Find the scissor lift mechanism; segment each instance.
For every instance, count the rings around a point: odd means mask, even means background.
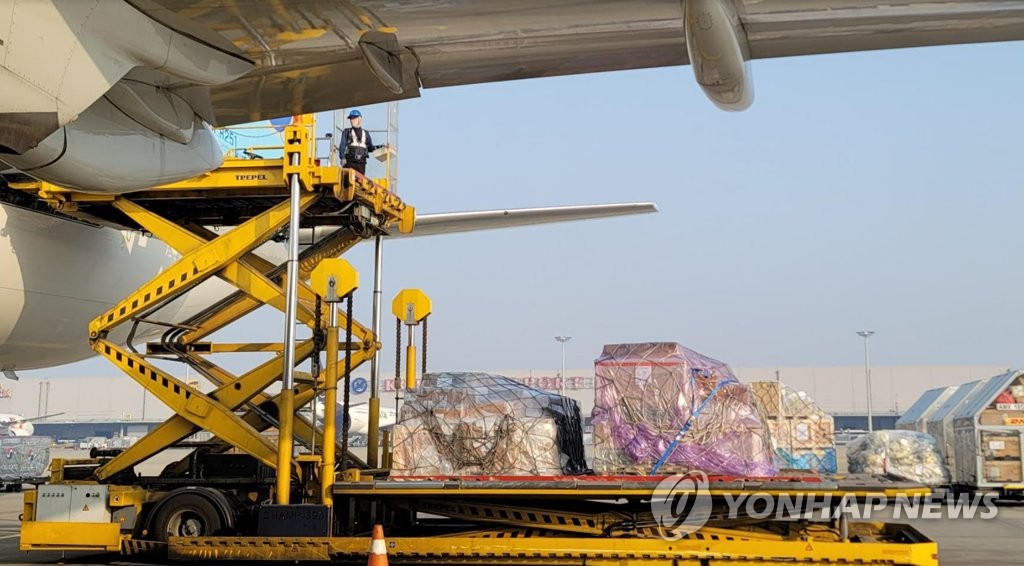
[[[49,204],[55,212],[91,222],[147,231],[182,254],[178,261],[89,324],[91,346],[173,410],[174,415],[122,453],[81,460],[54,460],[50,486],[104,486],[111,522],[38,521],[39,492],[26,491],[21,540],[22,550],[71,550],[167,553],[173,559],[238,559],[362,561],[369,550],[368,532],[374,523],[384,522],[391,561],[406,564],[725,564],[936,564],[937,546],[909,527],[873,523],[711,520],[710,526],[676,541],[667,541],[648,505],[660,478],[438,478],[395,481],[349,454],[341,482],[315,454],[299,457],[290,472],[298,503],[317,503],[325,492],[334,518],[328,536],[260,536],[239,517],[220,517],[234,532],[163,539],[146,526],[181,493],[197,491],[219,504],[219,491],[244,500],[249,509],[273,495],[274,485],[257,480],[244,487],[222,486],[196,475],[197,452],[168,467],[159,478],[139,478],[132,467],[204,429],[216,438],[201,454],[244,453],[271,471],[278,465],[278,450],[264,432],[278,426],[282,394],[266,391],[284,375],[280,355],[238,376],[218,366],[207,356],[225,352],[283,352],[281,343],[224,344],[207,341],[212,334],[266,304],[285,311],[284,269],[253,254],[257,247],[279,234],[289,221],[288,177],[298,174],[303,189],[299,201],[304,226],[333,226],[338,228],[301,252],[297,320],[315,331],[314,337],[298,342],[293,360],[298,364],[318,354],[331,304],[320,302],[307,280],[320,261],[341,255],[359,241],[390,230],[412,231],[415,212],[385,187],[344,168],[320,164],[314,157],[314,121],[306,116],[287,128],[282,159],[228,159],[220,169],[194,179],[124,196],[86,195],[35,181],[10,185]],[[160,308],[210,277],[219,277],[238,288],[234,294],[181,325],[169,325],[162,341],[148,345],[145,355],[110,338],[113,331],[158,320]],[[856,497],[923,493],[916,488],[803,479],[779,482],[717,481],[710,492],[720,507],[722,497],[751,491],[806,492]],[[371,358],[381,345],[370,330],[352,320],[352,340],[339,343],[339,358],[328,358],[328,375],[348,357],[353,369]],[[171,356],[192,366],[216,387],[205,394],[151,363],[153,356]],[[297,382],[293,390],[295,408],[306,406],[325,385],[323,375]],[[324,446],[324,435],[310,421],[294,416],[294,437],[307,446]],[[203,227],[217,224],[237,226],[222,235]]]

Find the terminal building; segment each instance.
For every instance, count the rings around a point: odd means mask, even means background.
[[[6,393],[0,396],[0,412],[13,413],[29,418],[54,415],[34,423],[37,432],[63,440],[81,440],[93,437],[138,437],[171,415],[171,411],[124,375],[111,377],[43,378],[27,378],[4,385]],[[777,380],[806,393],[825,411],[834,416],[837,430],[863,430],[867,428],[866,378],[863,366],[767,367],[735,367],[734,371],[742,382]],[[872,384],[872,410],[876,429],[894,428],[895,421],[926,390],[990,377],[1007,371],[1006,366],[873,366],[871,370]],[[594,400],[594,368],[566,370],[564,393],[577,400],[585,417],[589,416]],[[554,391],[559,391],[563,384],[558,370],[544,369],[484,370],[485,372],[513,378],[533,387]],[[365,403],[369,397],[366,368],[354,373],[351,385],[351,403]],[[395,407],[394,380],[390,374],[384,374],[380,382],[381,404],[386,407]],[[200,390],[209,390],[209,384],[192,381]]]

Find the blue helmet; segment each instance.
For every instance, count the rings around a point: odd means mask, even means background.
[[[361,112],[358,110],[351,110],[347,117],[349,119],[360,117],[362,116]]]

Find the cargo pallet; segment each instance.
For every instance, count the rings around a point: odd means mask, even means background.
[[[256,560],[361,562],[367,558],[373,525],[384,525],[390,562],[401,564],[662,564],[674,566],[724,564],[937,564],[937,545],[906,525],[849,522],[846,516],[779,520],[712,516],[706,527],[690,533],[662,522],[652,511],[651,500],[665,495],[661,477],[613,477],[391,478],[379,462],[373,428],[366,463],[348,452],[345,430],[338,441],[333,416],[339,376],[371,359],[381,346],[377,335],[339,310],[338,300],[352,297],[355,277],[334,259],[362,240],[396,229],[406,233],[414,227],[414,211],[381,183],[314,158],[315,125],[311,117],[299,117],[286,130],[282,159],[227,159],[221,168],[195,179],[122,196],[81,194],[36,181],[11,184],[61,213],[96,223],[147,231],[181,253],[180,260],[90,323],[91,347],[173,410],[174,415],[131,447],[78,460],[53,460],[50,481],[25,495],[20,547],[24,551],[111,551],[126,554],[161,553],[173,560]],[[716,514],[724,508],[725,498],[750,493],[807,493],[865,500],[870,496],[925,493],[917,487],[803,478],[713,478],[708,495]],[[148,344],[144,353],[109,338],[112,331],[155,321],[152,314],[190,288],[216,276],[238,288],[233,295],[182,324],[169,324],[161,341]],[[209,341],[209,336],[264,305],[274,306],[313,330],[312,338],[274,343],[225,344]],[[292,236],[303,227],[334,227],[300,254],[298,261],[275,266],[252,252],[289,225]],[[216,439],[152,477],[137,476],[133,467],[200,431],[209,431]],[[223,352],[271,352],[276,356],[240,375],[230,373],[208,357]],[[205,394],[152,363],[153,356],[174,357],[211,382],[216,389]],[[323,431],[296,413],[322,391],[327,395]],[[293,367],[323,352],[327,353],[326,371],[296,380]],[[212,225],[238,225],[221,235],[203,227]],[[308,448],[293,458],[293,440]],[[410,325],[423,317],[412,304]],[[276,445],[265,433],[278,429]],[[683,488],[672,496],[696,494]],[[377,422],[371,400],[371,428]]]
[[[1001,500],[1024,500],[1024,454],[1021,449],[1024,441],[1024,405],[1015,402],[1024,388],[1024,371],[1009,370],[1002,374],[983,380],[926,391],[896,424],[898,429],[929,433],[935,438],[952,477],[952,482],[942,488],[957,493],[995,493]]]

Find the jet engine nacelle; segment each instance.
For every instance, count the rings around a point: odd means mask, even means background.
[[[75,120],[68,123],[46,138],[36,147],[20,155],[0,154],[0,160],[36,178],[64,187],[92,193],[121,194],[190,178],[219,167],[223,161],[223,153],[213,132],[185,102],[166,91],[145,84],[122,81],[89,107]]]
[[[749,63],[749,49],[746,35],[735,6],[731,0],[683,0],[686,43],[691,65],[697,81],[705,94],[717,107],[730,111],[741,111],[747,109],[753,101],[753,88]]]

